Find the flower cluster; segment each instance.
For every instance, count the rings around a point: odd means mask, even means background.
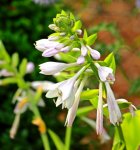
[[[54,56],[55,58],[59,58],[70,63],[62,62],[64,63],[56,62],[47,62],[39,65],[40,69],[40,73],[46,75],[54,75],[64,71],[67,72],[74,67],[74,72],[75,74],[70,77],[67,76],[66,79],[55,84],[48,86],[46,96],[48,98],[58,98],[54,100],[56,107],[62,104],[62,109],[67,107],[68,111],[65,124],[66,125],[71,127],[75,118],[79,103],[81,94],[83,90],[88,77],[91,76],[91,70],[93,77],[94,75],[99,82],[99,89],[98,102],[97,113],[96,128],[97,134],[101,135],[103,132],[103,110],[105,106],[103,100],[103,90],[106,94],[105,100],[106,99],[109,115],[110,122],[114,125],[119,124],[122,119],[122,115],[119,106],[111,89],[110,84],[114,83],[115,79],[114,75],[115,67],[113,54],[111,54],[103,61],[98,61],[100,58],[100,52],[92,48],[91,46],[95,41],[97,37],[97,34],[93,34],[89,36],[88,35],[86,30],[82,31],[82,25],[80,20],[76,21],[74,17],[71,13],[67,13],[63,11],[59,14],[57,14],[56,18],[53,19],[53,24],[49,25],[50,29],[54,30],[55,33],[51,34],[47,39],[43,39],[36,41],[35,46],[36,49],[42,52],[42,57],[50,57]],[[71,60],[71,61],[66,58],[75,58]],[[63,59],[64,53],[65,55],[64,59]]]

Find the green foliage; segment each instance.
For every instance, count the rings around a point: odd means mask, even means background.
[[[108,65],[106,66],[109,67],[113,69],[114,75],[116,70],[116,65],[114,55],[115,54],[111,53],[105,58],[104,62]]]
[[[89,46],[93,45],[95,41],[97,38],[97,34],[93,34],[91,35],[87,38],[86,39],[87,46],[88,44]]]
[[[138,111],[140,110],[136,111],[136,115],[133,118],[130,113],[125,114],[124,117],[123,123],[121,125],[124,138],[125,142],[125,145],[124,143],[122,140],[121,138],[120,140],[119,134],[116,128],[114,143],[113,146],[113,150],[122,150],[124,146],[126,146],[126,149],[129,150],[138,150],[138,149],[140,145],[140,132],[139,128],[140,122],[140,111]]]
[[[60,138],[56,133],[49,129],[49,131],[48,131],[57,149],[58,150],[64,150],[64,145]]]

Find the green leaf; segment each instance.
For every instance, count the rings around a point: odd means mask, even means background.
[[[10,78],[7,78],[0,80],[0,85],[4,85],[17,83],[17,79],[13,77],[8,77]]]
[[[82,92],[81,95],[81,100],[88,100],[92,99],[97,96],[98,96],[98,89],[95,89],[91,90],[87,90]]]
[[[88,35],[86,29],[84,29],[83,40],[84,38],[85,42],[88,37]]]
[[[61,140],[58,135],[51,130],[49,129],[48,131],[50,135],[50,136],[52,139],[57,149],[58,150],[64,150],[64,144]]]
[[[116,69],[116,67],[115,58],[113,53],[110,53],[105,59],[104,61],[107,65],[108,67],[112,68],[114,73],[115,73]]]
[[[5,60],[8,64],[10,61],[10,57],[5,48],[1,40],[0,41],[0,59]]]
[[[90,36],[86,39],[87,45],[89,45],[89,46],[93,44],[94,44],[94,43],[97,38],[97,34],[96,33]]]
[[[61,12],[62,15],[67,15],[67,14],[63,9]]]
[[[132,117],[130,113],[125,114],[124,117],[123,123],[121,125],[125,141],[127,150],[138,150],[138,149],[140,145],[140,110],[139,110],[137,111],[136,112],[136,116]]]
[[[83,116],[88,114],[86,113],[88,113],[95,109],[93,106],[86,106],[82,108],[80,108],[78,109],[77,114],[79,116]]]
[[[82,25],[81,21],[79,20],[77,21],[76,21],[73,28],[72,29],[73,33],[74,32],[78,29],[81,29]]]
[[[24,58],[21,63],[19,67],[19,72],[21,76],[24,76],[26,72],[27,61],[28,60]]]
[[[12,56],[11,61],[13,67],[17,67],[17,66],[19,62],[19,57],[18,53],[14,53]]]

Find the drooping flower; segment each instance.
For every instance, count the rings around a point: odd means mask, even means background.
[[[103,106],[102,91],[102,82],[100,82],[99,85],[99,95],[98,102],[97,113],[96,126],[96,130],[97,134],[101,135],[103,131]]]
[[[68,111],[68,113],[66,119],[65,125],[69,126],[73,126],[72,125],[76,116],[76,114],[78,107],[80,99],[80,96],[84,86],[87,79],[88,78],[84,78],[81,82],[81,83],[77,90],[75,95],[75,99],[72,106]]]
[[[115,80],[114,73],[113,75],[113,70],[111,68],[103,66],[101,66],[97,63],[95,64],[98,69],[98,73],[99,77],[102,82],[114,82]]]
[[[72,67],[78,65],[75,63],[70,63],[70,64],[55,62],[47,62],[39,65],[41,72],[39,73],[47,75],[52,75],[62,71],[69,67]]]
[[[87,67],[84,67],[72,77],[71,78],[61,82],[57,83],[51,87],[49,89],[46,95],[47,98],[51,98],[58,97],[55,103],[56,103],[56,106],[60,106],[58,105],[62,104],[62,108],[69,108],[67,109],[71,108],[71,107],[73,104],[75,97],[75,93],[76,91],[74,87],[77,79],[86,68]]]
[[[115,125],[115,124],[120,122],[121,120],[121,116],[122,118],[121,114],[120,109],[115,99],[115,97],[109,83],[112,82],[116,81],[115,80],[113,73],[113,70],[112,69],[108,67],[100,66],[100,65],[96,63],[97,64],[95,64],[98,69],[98,74],[101,81],[105,83],[106,90],[107,100],[108,107],[109,113],[110,122]]]
[[[120,122],[122,117],[120,109],[115,99],[115,97],[111,88],[108,82],[105,82],[106,89],[107,93],[107,101],[109,112],[109,114],[110,122],[115,125],[115,124]]]

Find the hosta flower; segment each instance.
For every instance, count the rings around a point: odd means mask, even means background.
[[[98,69],[98,73],[99,77],[102,82],[114,82],[115,80],[114,74],[113,73],[113,69],[108,67],[102,66],[101,66],[97,63],[95,64]]]
[[[102,84],[100,81],[99,86],[99,95],[98,102],[97,113],[96,126],[96,130],[97,134],[101,135],[103,131],[103,107],[102,92]]]
[[[60,106],[58,105],[62,104],[62,108],[69,108],[67,109],[71,108],[71,107],[73,104],[75,96],[76,89],[75,88],[75,84],[77,79],[85,69],[85,67],[83,67],[80,71],[76,73],[73,77],[64,81],[57,83],[51,87],[50,86],[49,90],[46,95],[47,98],[51,98],[58,97],[55,103],[56,103],[56,106]]]
[[[85,60],[84,56],[80,56],[79,58],[78,56],[77,63],[78,65],[79,63],[79,65],[84,63],[85,61]]]
[[[86,78],[84,79],[83,79],[81,83],[76,92],[74,100],[72,107],[68,110],[68,112],[66,120],[65,125],[70,126],[72,126],[74,120],[76,116],[76,114],[78,107],[80,99],[80,96],[84,86],[85,82],[87,78]]]
[[[43,52],[47,49],[50,48],[54,47],[59,44],[58,42],[50,41],[47,39],[43,39],[36,41],[35,46],[36,49]]]
[[[86,46],[90,52],[90,56],[91,55],[93,59],[97,60],[100,59],[100,53],[96,50],[92,49],[90,46]]]
[[[57,41],[52,41],[52,38],[51,40],[49,39],[42,39],[37,41],[36,40],[35,47],[36,49],[43,52],[42,55],[44,57],[50,57],[54,56],[60,52],[64,52],[64,53],[68,52],[71,48],[70,46],[67,46],[67,44],[60,43]]]
[[[39,64],[41,72],[39,73],[47,75],[52,75],[62,71],[69,67],[72,67],[76,65],[76,63],[66,64],[66,63],[52,62],[48,62],[44,63],[40,65]]]
[[[32,73],[34,71],[34,67],[35,67],[33,62],[28,62],[26,68],[26,73]]]
[[[108,67],[100,66],[100,65],[96,63],[97,64],[95,64],[98,69],[98,74],[101,81],[105,83],[106,90],[107,96],[107,101],[109,113],[110,122],[115,125],[115,124],[120,122],[121,120],[121,113],[118,105],[115,99],[115,97],[112,90],[111,89],[109,82],[114,82],[115,80],[113,73],[113,70],[112,69]],[[97,120],[99,119],[98,117]],[[98,129],[97,132],[98,134]],[[100,103],[100,100],[99,101]]]
[[[14,74],[13,73],[6,70],[7,69],[4,69],[0,70],[0,77],[3,76],[4,77],[13,76]]]
[[[54,83],[49,81],[35,81],[31,82],[31,87],[37,90],[40,86],[44,92],[48,92],[46,91],[48,90],[50,86],[54,85]]]
[[[112,90],[111,89],[110,84],[107,82],[105,82],[106,89],[107,93],[107,101],[109,113],[110,122],[115,125],[115,124],[120,122],[122,117],[121,114],[120,109],[115,99],[115,97]]]

